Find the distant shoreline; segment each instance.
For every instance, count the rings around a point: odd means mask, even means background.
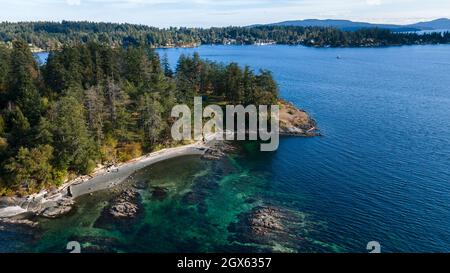
[[[265,45],[269,44],[302,45],[309,47],[375,47],[426,44],[450,44],[450,32],[443,32],[441,36],[428,33],[427,27],[405,28],[406,32],[370,24],[363,27],[351,27],[347,29],[339,24],[335,25],[321,24],[309,24],[300,26],[287,24],[240,26],[201,28],[157,28],[149,26],[132,24],[103,23],[68,21],[61,22],[34,22],[0,23],[0,32],[4,33],[0,43],[8,44],[17,39],[27,39],[33,41],[33,46],[39,51],[48,51],[57,50],[68,44],[82,44],[99,41],[114,48],[121,47],[129,47],[148,46],[154,48],[173,48],[196,47],[200,45]],[[442,23],[439,31],[445,29],[447,25]],[[423,33],[410,32],[416,30]],[[121,30],[126,25],[126,31]]]

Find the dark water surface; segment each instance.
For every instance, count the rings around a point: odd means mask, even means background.
[[[176,49],[160,50],[160,54],[167,54],[173,66],[181,53],[190,54],[197,50],[202,57],[221,62],[237,62],[243,65],[271,70],[279,83],[281,96],[310,112],[318,122],[324,137],[316,138],[282,138],[278,151],[271,153],[260,153],[256,145],[249,143],[242,146],[240,151],[220,161],[204,161],[194,157],[181,158],[158,164],[141,171],[124,186],[138,182],[146,182],[148,188],[140,189],[144,211],[132,225],[112,224],[108,227],[98,227],[97,220],[114,193],[104,192],[82,197],[75,214],[56,220],[41,220],[42,231],[26,237],[0,231],[0,251],[64,251],[68,240],[79,240],[85,249],[125,252],[234,251],[365,252],[367,241],[379,241],[384,252],[427,252],[450,251],[450,45],[355,49],[321,49],[281,46],[205,46],[193,49]],[[245,233],[237,231],[235,227],[238,220],[260,205],[270,205],[289,212],[296,235],[289,238],[280,237],[264,243],[248,241]],[[152,187],[165,187],[169,194],[162,200],[152,197]]]

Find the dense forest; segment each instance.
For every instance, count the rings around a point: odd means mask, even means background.
[[[261,71],[256,74],[247,67],[243,68],[234,63],[226,65],[203,60],[197,55],[180,57],[176,68],[173,72],[166,57],[161,57],[148,46],[113,47],[97,43],[89,43],[63,46],[60,50],[51,52],[45,65],[38,66],[27,43],[16,39],[11,47],[0,46],[0,195],[23,194],[37,191],[45,187],[56,187],[70,176],[90,173],[100,163],[111,163],[128,160],[159,148],[178,145],[170,139],[170,127],[174,120],[169,116],[172,106],[179,103],[192,104],[194,96],[203,96],[213,100],[244,104],[271,104],[276,102],[278,94],[277,86],[269,71]]]
[[[376,46],[450,43],[450,33],[431,33],[427,34],[407,33],[395,33],[386,29],[362,29],[355,31],[344,31],[328,27],[261,26],[245,27],[229,27],[204,29],[200,28],[170,28],[162,29],[141,25],[108,23],[74,22],[64,21],[60,22],[42,22],[0,23],[0,42],[9,44],[16,39],[21,39],[43,50],[49,51],[60,48],[64,45],[92,42],[107,44],[114,47],[141,46],[161,47],[192,46],[203,44],[252,44],[260,42],[269,42],[281,44],[314,46],[321,47],[357,47]]]

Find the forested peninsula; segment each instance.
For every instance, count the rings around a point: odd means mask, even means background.
[[[367,28],[354,31],[345,31],[330,27],[306,27],[265,25],[246,27],[237,27],[187,28],[183,27],[179,28],[172,27],[162,29],[143,25],[108,23],[80,22],[63,21],[61,22],[26,22],[12,23],[6,22],[0,23],[0,42],[10,46],[14,40],[21,39],[33,46],[33,50],[49,51],[59,49],[66,45],[72,45],[91,42],[106,44],[112,47],[149,46],[154,48],[175,47],[192,47],[204,44],[232,44],[239,45],[262,44],[272,44],[299,45],[318,47],[372,47],[422,44],[446,44],[450,42],[450,32],[420,34],[412,32],[397,33],[387,29],[375,28]]]
[[[170,67],[167,57],[158,55],[153,48],[195,46],[202,44],[262,44],[269,43],[326,47],[353,47],[449,43],[450,33],[395,33],[385,29],[362,29],[355,31],[344,31],[333,28],[309,27],[267,26],[211,28],[174,28],[160,29],[142,25],[64,21],[60,23],[48,22],[0,23],[0,195],[26,195],[50,187],[56,187],[71,178],[90,173],[100,164],[111,162],[125,162],[158,149],[180,145],[171,140],[170,128],[174,121],[170,116],[171,108],[177,104],[192,104],[194,96],[203,96],[210,102],[221,104],[270,104],[279,103],[282,107],[281,133],[292,134],[314,130],[316,125],[307,114],[284,102],[279,101],[277,84],[269,71],[263,70],[256,73],[248,67],[240,67],[237,63],[223,64],[202,60],[198,54],[191,56],[181,56],[174,72]],[[47,62],[41,66],[36,63],[33,51],[50,51]]]
[[[24,196],[48,188],[57,187],[72,177],[90,173],[101,163],[124,162],[153,151],[182,144],[174,142],[170,136],[170,128],[174,121],[169,115],[174,104],[193,104],[195,96],[207,97],[209,102],[220,103],[265,105],[276,104],[278,99],[278,87],[270,72],[263,70],[255,73],[248,67],[241,67],[235,63],[223,64],[202,60],[197,53],[192,56],[181,56],[174,72],[170,67],[166,56],[160,57],[149,45],[118,47],[92,42],[75,45],[65,45],[60,50],[51,52],[44,66],[38,66],[26,40],[15,40],[10,47],[0,46],[0,195],[15,195]]]

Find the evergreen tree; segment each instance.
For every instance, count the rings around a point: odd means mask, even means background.
[[[170,64],[168,58],[167,53],[165,53],[162,58],[161,63],[164,73],[165,76],[167,77],[171,77],[173,76],[173,72],[170,66]]]
[[[163,118],[162,120],[163,107],[159,101],[160,99],[158,93],[147,93],[142,95],[139,101],[139,105],[138,109],[139,113],[139,125],[143,133],[144,137],[143,141],[146,146],[152,147],[159,139],[161,133],[164,129]]]
[[[226,91],[226,97],[232,102],[236,104],[242,103],[241,102],[243,98],[243,88],[242,75],[242,71],[239,66],[235,63],[232,63],[227,66],[226,71],[226,77],[225,81]]]
[[[96,160],[96,152],[94,148],[93,142],[88,132],[86,124],[83,105],[75,98],[71,96],[64,96],[57,102],[52,121],[55,125],[53,134],[54,136],[55,160],[59,169],[70,169],[85,174],[91,172],[92,162]]]
[[[85,97],[84,99],[87,116],[87,120],[88,126],[90,133],[94,138],[95,142],[100,146],[101,142],[104,137],[104,121],[105,113],[104,108],[105,102],[101,86],[95,86],[90,88],[85,91]]]
[[[10,59],[11,63],[8,78],[8,99],[19,106],[23,113],[32,124],[36,123],[39,119],[42,109],[40,95],[35,85],[35,81],[38,80],[39,73],[38,70],[37,65],[26,43],[22,41],[15,41],[13,44],[13,48]]]
[[[1,45],[0,46],[0,105],[3,109],[6,105],[7,99],[7,87],[9,70],[10,56],[10,50],[5,47]]]

